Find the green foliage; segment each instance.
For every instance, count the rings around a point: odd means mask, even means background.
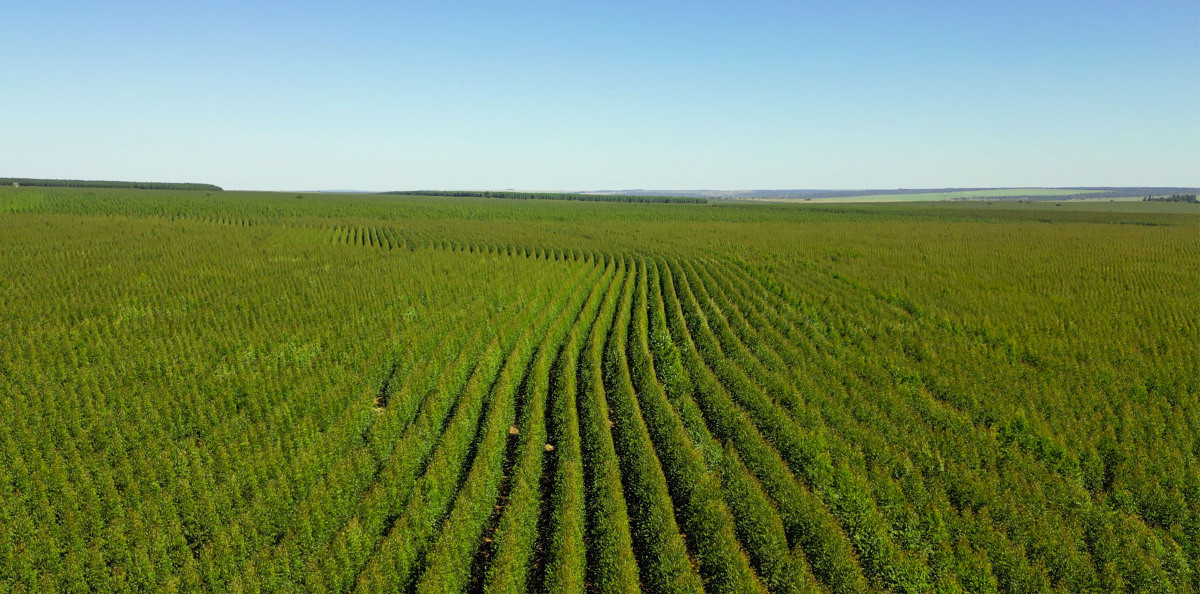
[[[747,556],[738,543],[734,519],[721,490],[720,478],[706,467],[702,453],[691,440],[682,421],[669,402],[664,387],[656,381],[655,357],[668,363],[660,366],[681,368],[677,352],[663,329],[659,331],[655,352],[650,350],[649,329],[648,271],[645,261],[641,259],[633,312],[633,332],[630,336],[628,349],[632,379],[637,392],[648,432],[654,441],[670,491],[693,552],[706,576],[707,589],[722,591],[754,591],[761,586],[749,565]],[[771,569],[785,566],[796,569],[782,536],[782,526],[772,526],[783,545],[764,554],[756,539],[767,532],[757,530],[748,541],[749,555],[759,562],[760,571],[765,568],[768,585],[779,591],[789,591],[800,586],[798,575],[779,575]],[[735,508],[754,497],[759,506],[753,512],[754,519],[763,523],[779,518],[759,494],[736,493],[732,495],[744,497],[733,502]],[[655,281],[655,313],[661,314],[661,300]],[[702,445],[710,451],[717,449],[710,439]],[[661,323],[661,315],[655,315],[657,323]]]
[[[111,181],[81,180],[21,178],[0,178],[0,185],[16,187],[28,186],[33,187],[93,188],[128,189],[180,190],[195,191],[223,191],[220,187],[212,184],[194,183],[146,182]]]
[[[605,397],[602,367],[602,348],[618,312],[617,301],[624,285],[630,283],[632,275],[626,270],[624,259],[617,259],[617,280],[610,284],[601,307],[599,317],[584,345],[578,369],[578,386],[577,395],[587,509],[588,580],[602,592],[639,592],[638,565],[633,553],[628,508],[622,489],[621,476],[611,431],[612,425]]]
[[[552,445],[547,452],[547,399],[552,383],[551,366],[556,359],[572,358],[573,335],[593,320],[603,290],[612,279],[607,277],[614,270],[610,265],[604,279],[592,284],[584,302],[573,317],[564,315],[545,336],[526,379],[517,450],[519,458],[513,468],[511,495],[498,520],[494,541],[495,557],[481,559],[488,564],[485,589],[492,592],[526,591],[531,581],[535,557],[539,511],[542,505],[543,473],[547,473],[544,458],[556,452]]]
[[[1200,202],[1198,199],[1196,194],[1171,194],[1171,195],[1156,197],[1148,195],[1144,199],[1144,201],[1151,202],[1171,202],[1194,203]]]
[[[1125,203],[1110,209],[971,204],[848,206],[605,204],[576,200],[498,200],[477,196],[339,196],[145,189],[0,186],[0,501],[0,591],[641,591],[787,592],[942,591],[1195,591],[1200,588],[1200,349],[1194,287],[1200,286],[1200,218],[1184,204]]]
[[[635,278],[642,279],[641,271],[630,262],[630,281],[626,282],[617,307],[617,319],[608,335],[604,355],[604,373],[608,412],[616,452],[631,517],[631,535],[642,561],[639,565],[642,581],[649,590],[657,592],[692,592],[702,589],[700,578],[693,567],[675,519],[673,504],[668,494],[664,473],[654,450],[632,383],[626,354]]]

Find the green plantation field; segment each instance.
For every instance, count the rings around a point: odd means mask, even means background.
[[[1194,209],[1117,204],[1113,209],[966,203],[869,205],[655,204],[481,198],[23,187],[0,189],[0,591],[429,592],[875,592],[1197,591],[1200,581],[1200,217]]]

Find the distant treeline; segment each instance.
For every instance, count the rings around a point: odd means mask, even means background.
[[[1198,199],[1196,194],[1171,194],[1173,195],[1156,197],[1148,195],[1142,200],[1146,201],[1175,202],[1195,203],[1200,202]]]
[[[723,191],[699,190],[674,190],[661,192],[672,196],[703,197],[711,199],[747,198],[801,199],[824,199],[855,198],[865,196],[886,196],[916,194],[947,194],[973,192],[988,192],[990,195],[964,196],[965,199],[1008,200],[1060,200],[1143,197],[1147,195],[1187,194],[1197,192],[1198,188],[1176,187],[1078,187],[1032,188],[947,187],[943,188],[876,189],[831,190],[807,189]],[[626,190],[621,193],[637,197],[658,195],[661,191],[651,190]],[[1069,192],[1037,193],[1038,189],[1049,190],[1065,190]],[[995,190],[1011,190],[1011,194],[996,195]]]
[[[706,198],[692,197],[637,195],[610,195],[566,193],[517,192],[503,191],[461,191],[419,190],[417,191],[395,191],[382,193],[388,195],[409,195],[459,197],[475,197],[509,199],[571,200],[578,201],[618,202],[641,203],[677,203],[700,204],[707,203]]]
[[[178,190],[222,191],[221,187],[212,184],[194,183],[146,182],[114,181],[19,178],[0,178],[0,185],[6,185],[45,187],[99,188],[134,189]]]

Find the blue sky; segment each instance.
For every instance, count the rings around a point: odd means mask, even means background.
[[[997,2],[395,2],[387,3],[219,2],[0,2],[0,131],[0,176],[211,182],[235,189],[717,189],[1116,185],[1200,185],[1200,2],[1025,1]]]

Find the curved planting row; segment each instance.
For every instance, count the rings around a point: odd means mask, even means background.
[[[551,439],[547,421],[552,409],[548,406],[552,385],[558,402],[569,398],[573,402],[575,393],[566,394],[557,372],[566,364],[572,364],[565,372],[573,378],[573,363],[578,354],[576,336],[591,327],[600,303],[600,299],[611,282],[615,267],[612,263],[593,286],[574,319],[564,315],[545,337],[540,345],[522,391],[520,418],[516,451],[517,460],[513,463],[509,498],[498,519],[490,556],[479,560],[486,568],[485,590],[491,592],[525,591],[539,576],[534,575],[539,521],[546,516],[540,513],[548,504],[544,477],[556,476],[554,461],[579,450],[577,425],[572,439],[567,438],[568,429],[556,414],[551,426],[556,428]],[[582,482],[577,474],[573,480],[564,478],[562,483]],[[570,440],[574,447],[564,444]],[[574,583],[581,587],[581,580]]]
[[[690,558],[676,522],[662,467],[653,449],[647,427],[632,384],[626,352],[632,311],[633,292],[642,276],[639,264],[629,261],[629,274],[618,303],[613,327],[608,335],[603,357],[606,397],[604,405],[612,432],[614,446],[621,470],[621,479],[630,513],[631,533],[638,558],[641,579],[647,590],[658,592],[692,592],[701,588],[701,581]]]
[[[506,357],[498,342],[481,361],[479,368],[485,372],[473,374],[466,386],[438,447],[415,482],[397,516],[385,528],[386,532],[370,554],[370,560],[358,575],[358,587],[369,589],[404,589],[414,582],[426,554],[464,484],[469,488],[468,497],[492,476],[487,471],[496,467],[497,443],[510,425],[514,395],[523,378],[538,337],[575,291],[559,291],[553,296],[548,315],[538,315],[512,329],[519,332]]]
[[[906,558],[895,543],[887,523],[870,494],[868,485],[848,468],[835,466],[825,440],[821,435],[807,430],[793,419],[779,402],[771,399],[761,385],[749,376],[754,370],[747,360],[726,355],[712,328],[726,329],[719,313],[710,309],[717,317],[709,319],[695,297],[683,267],[677,264],[674,279],[685,297],[690,313],[689,325],[701,339],[702,351],[719,376],[739,398],[739,403],[768,439],[774,443],[791,468],[812,490],[820,495],[824,503],[836,516],[854,545],[867,576],[891,588],[907,591],[920,590],[929,586],[922,565]],[[798,395],[785,388],[777,388],[775,395],[781,398]]]
[[[838,393],[834,386],[845,385],[844,405],[829,399],[819,409],[857,442],[877,463],[908,470],[899,476],[912,509],[905,515],[915,518],[939,509],[954,530],[971,536],[968,550],[926,530],[921,544],[943,542],[946,553],[932,556],[930,562],[962,577],[974,574],[976,583],[992,582],[1004,590],[1030,589],[1051,582],[1069,585],[1072,589],[1109,588],[1116,584],[1164,584],[1188,579],[1182,565],[1162,565],[1152,559],[1173,556],[1167,539],[1118,516],[1103,517],[1103,512],[1088,505],[1080,484],[1058,475],[1060,471],[1027,452],[1007,450],[995,434],[971,425],[970,419],[929,394],[918,371],[905,369],[915,361],[894,357],[885,370],[871,367],[876,357],[853,352],[815,332],[809,340],[797,335],[785,343],[793,347],[818,339],[822,345],[791,361],[801,368],[816,360],[836,371],[820,384],[830,396]],[[1141,541],[1121,553],[1112,548],[1114,524]],[[1012,466],[1020,472],[970,471],[979,466]],[[1025,522],[1036,515],[1055,522],[1035,529]],[[892,376],[901,378],[899,386],[883,390],[871,386],[886,385]],[[755,295],[753,288],[735,288],[730,295]],[[1114,564],[1103,559],[1141,558],[1138,562]],[[886,480],[878,486],[879,497],[887,498]],[[975,511],[987,505],[991,518],[981,516]],[[872,342],[878,348],[889,344],[880,337]],[[779,327],[778,322],[763,321],[759,326]],[[877,306],[869,302],[858,305],[868,311]],[[937,460],[920,452],[938,451]],[[908,462],[907,450],[920,454]],[[808,328],[808,322],[798,322],[795,327]],[[885,320],[887,312],[873,313]],[[991,560],[980,563],[980,554]]]
[[[619,467],[611,431],[612,424],[605,398],[602,368],[602,350],[617,313],[617,303],[625,285],[632,281],[624,259],[617,259],[617,276],[621,280],[610,285],[601,305],[599,316],[584,344],[577,367],[576,410],[578,415],[583,467],[586,515],[587,580],[601,592],[630,592],[639,590],[638,566],[633,553],[628,510],[621,484]]]
[[[331,243],[391,250],[407,250],[430,249],[509,257],[522,257],[555,261],[577,261],[613,257],[613,254],[599,254],[592,251],[569,247],[530,246],[518,243],[497,243],[484,238],[474,239],[455,238],[450,240],[437,231],[415,227],[399,228],[395,227],[351,226],[337,225],[319,230],[318,236],[321,240]]]
[[[496,383],[505,382],[500,398],[494,397],[485,425],[480,427],[482,435],[474,446],[475,458],[455,498],[453,506],[441,529],[441,533],[433,543],[425,559],[422,577],[416,588],[418,592],[456,591],[464,589],[472,578],[472,570],[476,568],[474,561],[488,521],[500,499],[500,491],[506,458],[513,450],[505,445],[514,437],[517,401],[521,386],[535,382],[536,365],[531,365],[533,351],[521,350],[518,368],[525,374],[518,384],[502,376]],[[537,336],[552,337],[560,335],[577,316],[591,289],[590,282],[562,292],[570,297],[564,307],[536,321],[521,338],[521,349],[538,349],[546,344],[546,338],[541,339],[539,346],[535,346]]]
[[[736,449],[742,461],[764,488],[777,506],[790,543],[811,565],[813,573],[832,590],[841,592],[862,591],[866,586],[862,571],[849,540],[828,508],[794,475],[775,446],[761,434],[752,417],[735,403],[731,395],[715,373],[708,367],[697,346],[688,324],[667,263],[663,261],[658,264],[661,272],[659,280],[664,298],[667,325],[694,386],[693,396],[714,436],[729,443]]]
[[[689,548],[698,562],[707,588],[716,591],[754,591],[763,587],[749,563],[752,558],[766,585],[777,591],[797,591],[802,583],[799,573],[802,569],[791,557],[778,517],[759,490],[749,484],[751,479],[740,472],[727,486],[743,486],[743,491],[732,493],[732,507],[741,512],[741,535],[748,545],[744,551],[738,540],[739,526],[722,491],[721,474],[709,468],[700,448],[694,443],[678,413],[674,410],[659,380],[660,367],[664,378],[681,376],[677,353],[663,336],[656,334],[655,351],[651,351],[648,270],[645,260],[638,260],[639,275],[633,306],[633,333],[629,336],[627,349],[633,383],[638,395],[638,403],[662,466],[681,526],[687,532]],[[661,313],[661,297],[654,282],[655,311]],[[702,445],[715,454],[718,446],[710,440]],[[719,454],[714,463],[729,465]]]
[[[796,344],[785,339],[775,330],[782,321],[767,322],[758,311],[733,304],[728,299],[750,302],[749,298],[736,291],[725,294],[713,291],[739,336],[731,340],[742,341],[755,354],[750,366],[777,373],[808,401],[800,406],[795,400],[788,401],[789,412],[808,426],[829,427],[824,434],[833,457],[853,465],[858,471],[867,473],[876,503],[886,510],[894,532],[902,537],[909,548],[917,546],[928,552],[928,563],[946,578],[970,579],[972,589],[995,588],[996,584],[988,569],[979,565],[976,551],[953,545],[946,529],[917,522],[921,514],[937,513],[938,506],[930,498],[937,498],[936,485],[922,484],[922,470],[898,445],[928,447],[920,435],[907,436],[898,441],[881,433],[894,432],[899,425],[893,420],[883,421],[874,416],[870,425],[863,426],[858,419],[873,402],[891,397],[852,395],[842,402],[832,397],[843,384],[852,380],[845,376],[828,377],[811,364],[823,356],[819,351],[811,351],[803,355],[795,354]],[[756,319],[752,326],[743,316],[749,314]],[[712,288],[725,290],[726,286],[718,282]],[[882,474],[877,470],[884,467],[895,469]],[[954,517],[947,517],[945,521],[954,522]],[[712,284],[714,276],[706,279]]]

